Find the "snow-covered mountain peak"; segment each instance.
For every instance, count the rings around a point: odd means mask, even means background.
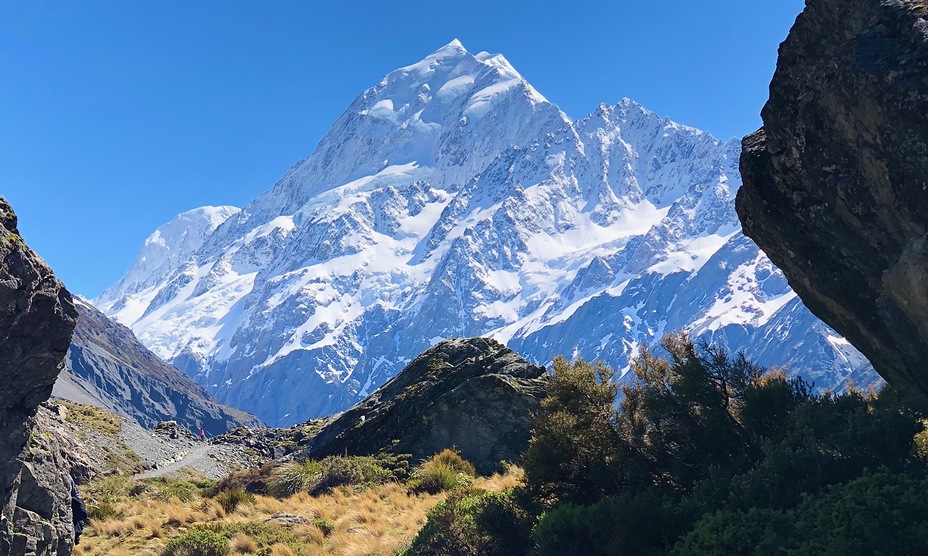
[[[150,288],[162,280],[165,273],[169,273],[199,250],[210,235],[222,224],[242,209],[231,206],[203,206],[180,214],[167,223],[157,228],[145,241],[138,253],[136,259],[121,280],[106,289],[95,302],[101,311],[121,311],[127,315],[140,316],[145,307],[126,307],[126,294],[135,294]]]
[[[419,61],[391,72],[356,98],[320,142],[313,154],[292,167],[273,189],[246,206],[239,225],[229,226],[235,234],[253,225],[264,223],[281,214],[296,214],[307,201],[323,193],[354,183],[379,183],[396,179],[428,181],[436,173],[441,175],[443,190],[456,191],[484,168],[503,150],[513,145],[524,146],[569,123],[565,114],[541,95],[500,55],[471,55],[458,40],[452,42]],[[504,128],[497,125],[502,121],[508,122]]]
[[[640,346],[654,344],[665,332],[686,328],[752,354],[766,354],[760,364],[796,362],[827,376],[833,386],[860,361],[802,307],[768,260],[742,235],[734,209],[734,195],[740,185],[737,146],[655,114],[630,99],[600,107],[590,116],[572,123],[559,108],[537,93],[501,55],[471,54],[456,40],[416,63],[395,70],[355,98],[310,156],[293,166],[277,184],[225,221],[192,251],[192,242],[156,272],[146,269],[147,251],[173,233],[169,225],[147,245],[127,277],[96,303],[131,328],[148,347],[201,381],[224,402],[256,413],[270,424],[288,424],[343,409],[387,380],[423,349],[444,338],[488,335],[504,341],[538,363],[559,354],[597,358],[624,369]],[[789,330],[796,342],[816,347],[781,357],[760,342],[783,344]]]

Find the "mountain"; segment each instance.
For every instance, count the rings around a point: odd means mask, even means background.
[[[130,329],[109,319],[87,303],[75,300],[78,317],[72,340],[65,359],[65,372],[60,373],[52,394],[60,398],[93,405],[131,419],[147,428],[153,428],[161,421],[174,420],[187,429],[195,432],[202,428],[211,436],[221,434],[233,428],[245,425],[258,426],[261,422],[247,413],[221,405],[204,388],[175,368],[167,364],[138,342]]]
[[[372,392],[424,350],[446,338],[490,335],[535,363],[547,363],[555,354],[601,359],[625,371],[640,346],[654,344],[664,332],[680,329],[744,352],[763,365],[787,365],[825,387],[841,387],[848,376],[871,377],[865,358],[803,308],[779,271],[742,233],[734,209],[740,145],[657,116],[628,98],[574,122],[538,92],[501,55],[471,54],[456,40],[415,64],[395,70],[355,99],[309,157],[295,164],[276,185],[206,234],[193,234],[182,250],[189,255],[165,261],[146,248],[125,278],[93,301],[102,311],[132,328],[145,345],[207,386],[222,402],[254,413],[270,424],[284,425],[343,410]],[[185,224],[177,220],[165,226],[177,233]]]

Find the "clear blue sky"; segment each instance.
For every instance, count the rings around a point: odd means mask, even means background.
[[[272,186],[291,164],[307,155],[353,98],[391,70],[416,61],[457,37],[473,52],[502,52],[527,80],[574,119],[588,115],[597,105],[631,97],[654,111],[724,138],[743,135],[760,126],[759,115],[775,65],[776,49],[802,7],[802,0],[531,1],[334,1],[52,2],[38,1],[0,3],[0,191],[18,212],[25,241],[46,259],[71,290],[92,298],[123,275],[146,236],[179,213],[204,204],[241,206]]]

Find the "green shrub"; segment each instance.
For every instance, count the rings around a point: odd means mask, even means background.
[[[536,502],[550,507],[560,503],[590,503],[605,495],[614,493],[619,483],[619,469],[614,463],[621,458],[622,447],[615,424],[617,416],[614,404],[618,387],[613,380],[614,371],[600,364],[590,364],[580,360],[570,363],[561,357],[554,359],[552,378],[547,387],[547,393],[534,417],[535,422],[529,447],[524,459],[527,486]]]
[[[193,481],[196,487],[204,491],[208,491],[214,487],[215,487],[218,481],[214,479],[202,479],[200,480]]]
[[[433,462],[447,466],[456,472],[474,477],[476,473],[475,468],[470,462],[462,458],[456,450],[450,449],[445,449],[431,458]]]
[[[484,556],[509,556],[529,553],[531,545],[529,516],[515,504],[513,492],[491,493],[469,489],[461,489],[452,493],[429,512],[426,524],[405,552],[407,556],[467,555]]]
[[[406,551],[406,556],[480,555],[481,542],[475,517],[483,493],[463,489],[451,493],[445,501],[440,502],[429,512],[427,521]]]
[[[217,501],[227,514],[233,513],[240,504],[252,505],[255,501],[254,495],[245,491],[239,490],[228,490],[220,493],[215,497]]]
[[[272,462],[264,465],[258,468],[253,468],[237,471],[231,473],[214,484],[207,492],[207,496],[214,497],[224,490],[243,490],[258,495],[270,495],[270,489],[269,484],[274,481],[274,474],[280,466],[276,463]]]
[[[928,436],[925,409],[888,385],[878,395],[814,393],[810,384],[779,371],[767,372],[744,358],[707,344],[695,344],[681,333],[663,338],[660,352],[643,349],[632,365],[635,381],[623,387],[621,411],[614,410],[617,388],[611,370],[601,365],[557,359],[546,396],[535,415],[530,446],[523,461],[526,483],[520,494],[497,499],[462,489],[434,508],[408,554],[517,554],[562,555],[637,554],[824,553],[923,553],[928,545],[928,505],[921,495],[928,487]],[[413,473],[411,487],[432,492],[450,488],[456,475],[449,457],[439,462],[432,458]],[[867,470],[885,469],[871,477]]]
[[[411,474],[409,485],[414,492],[426,492],[432,494],[468,486],[472,484],[475,473],[475,468],[471,463],[465,460],[456,452],[450,449],[446,449],[427,460]]]
[[[894,473],[884,468],[874,473],[868,473],[846,484],[832,486],[816,494],[807,496],[796,507],[788,509],[753,508],[743,511],[724,510],[703,516],[691,531],[674,546],[673,553],[677,555],[752,553],[759,554],[783,553],[804,554],[923,554],[928,543],[928,499],[923,495],[928,488],[928,480],[923,472]]]
[[[318,461],[314,460],[305,460],[301,462],[290,462],[282,465],[274,471],[268,485],[270,494],[279,497],[286,497],[304,490],[314,496],[329,492],[338,487],[344,486],[355,487],[366,487],[387,482],[391,480],[398,480],[408,474],[408,455],[378,455],[376,456],[330,456]]]
[[[268,482],[268,493],[276,497],[284,498],[302,491],[309,491],[320,480],[323,471],[322,464],[315,460],[305,460],[298,462],[288,462],[281,465],[273,471]]]
[[[412,474],[409,484],[412,492],[435,494],[440,492],[453,490],[472,485],[473,477],[457,471],[453,468],[441,463],[433,461],[427,461]]]
[[[389,472],[377,464],[373,458],[363,457],[329,457],[322,460],[323,470],[317,482],[308,491],[314,496],[326,493],[340,486],[368,486],[385,482],[389,476]]]
[[[221,534],[207,528],[199,528],[187,532],[168,542],[161,556],[224,556],[228,553],[229,539]]]
[[[686,530],[688,524],[671,500],[665,498],[653,488],[645,491],[616,497],[605,498],[591,505],[566,504],[543,514],[532,531],[538,556],[605,556],[613,554],[654,554],[665,553],[667,542]]]

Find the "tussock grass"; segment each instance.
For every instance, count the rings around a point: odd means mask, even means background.
[[[280,556],[356,556],[372,554],[391,554],[406,547],[425,523],[428,511],[446,497],[446,493],[431,494],[413,492],[406,483],[392,481],[367,487],[336,487],[330,492],[314,496],[303,490],[285,499],[255,494],[253,503],[241,503],[228,513],[217,499],[207,497],[202,489],[196,489],[186,502],[175,496],[165,497],[163,493],[178,490],[188,493],[189,487],[172,485],[170,480],[146,483],[150,488],[129,492],[138,481],[110,478],[82,488],[82,493],[105,492],[115,513],[91,522],[74,553],[78,556],[163,556],[168,546],[177,539],[194,531],[210,531],[200,536],[218,535],[227,541],[227,554],[266,554]],[[501,491],[521,483],[521,470],[513,466],[506,474],[472,480],[474,487],[492,491]],[[305,518],[306,522],[282,526],[270,518],[280,512]],[[178,483],[191,483],[188,476]]]

